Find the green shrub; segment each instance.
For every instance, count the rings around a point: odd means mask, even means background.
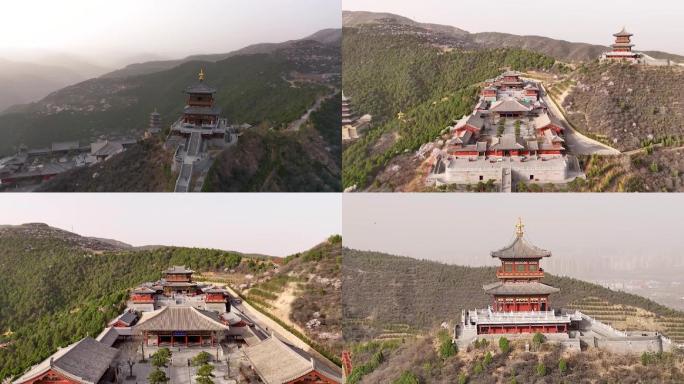
[[[420,384],[420,381],[416,375],[409,371],[406,371],[402,373],[402,374],[397,380],[393,381],[393,384]]]
[[[163,371],[162,371],[157,367],[149,374],[148,378],[148,382],[152,384],[163,384],[169,381],[170,380]]]
[[[478,375],[484,371],[484,367],[482,363],[483,362],[477,362],[477,363],[474,367],[473,371],[475,375]]]
[[[547,372],[545,364],[543,362],[539,362],[536,367],[536,371],[538,376],[545,376]]]
[[[502,352],[504,353],[508,353],[510,349],[510,344],[509,340],[505,337],[501,337],[499,340],[499,346]]]
[[[562,374],[566,373],[567,369],[567,362],[564,358],[560,358],[559,361],[558,365],[559,371]]]
[[[486,366],[487,366],[492,363],[493,359],[491,352],[488,351],[485,356],[483,361],[483,365]]]
[[[209,362],[211,358],[211,354],[205,351],[202,351],[192,359],[192,365],[195,366],[201,366],[208,363]]]
[[[468,377],[466,373],[462,372],[461,372],[458,377],[458,379],[457,383],[460,384],[467,384],[468,380]]]

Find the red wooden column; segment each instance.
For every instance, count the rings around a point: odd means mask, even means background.
[[[188,335],[186,333],[185,338],[185,346],[188,347],[189,343],[188,339]]]

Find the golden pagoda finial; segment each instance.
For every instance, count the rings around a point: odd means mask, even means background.
[[[203,69],[202,67],[199,73],[199,81],[202,82],[205,80],[205,74],[203,70]]]
[[[524,225],[522,220],[523,219],[519,217],[516,226],[516,234],[518,237],[522,237],[524,234]]]

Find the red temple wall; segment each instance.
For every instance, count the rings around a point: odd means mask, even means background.
[[[453,151],[449,154],[456,156],[477,156],[479,152],[475,151],[463,151],[455,152],[457,151]]]
[[[335,381],[329,379],[316,371],[313,371],[299,378],[286,382],[288,384],[335,384]]]
[[[191,279],[191,275],[179,275],[169,274],[164,278],[168,281],[177,282],[190,282]]]
[[[51,369],[45,373],[31,380],[20,382],[23,384],[25,383],[28,384],[49,383],[54,384],[80,384],[80,382],[69,379],[57,372]]]
[[[213,293],[209,293],[208,295],[207,293],[206,300],[208,302],[224,302],[225,300],[225,296],[222,294]]]
[[[548,324],[544,325],[532,324],[520,324],[518,325],[478,325],[478,334],[497,334],[514,333],[512,334],[521,333],[558,333],[567,332],[567,324]]]
[[[132,294],[131,296],[131,300],[135,302],[154,302],[154,298],[153,298],[152,294]]]

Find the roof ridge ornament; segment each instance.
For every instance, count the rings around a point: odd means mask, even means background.
[[[202,82],[205,80],[205,74],[203,70],[203,69],[202,67],[198,75],[199,81]]]
[[[516,227],[516,233],[517,237],[522,238],[524,235],[524,229],[525,225],[524,225],[521,217],[519,217],[515,227]]]

